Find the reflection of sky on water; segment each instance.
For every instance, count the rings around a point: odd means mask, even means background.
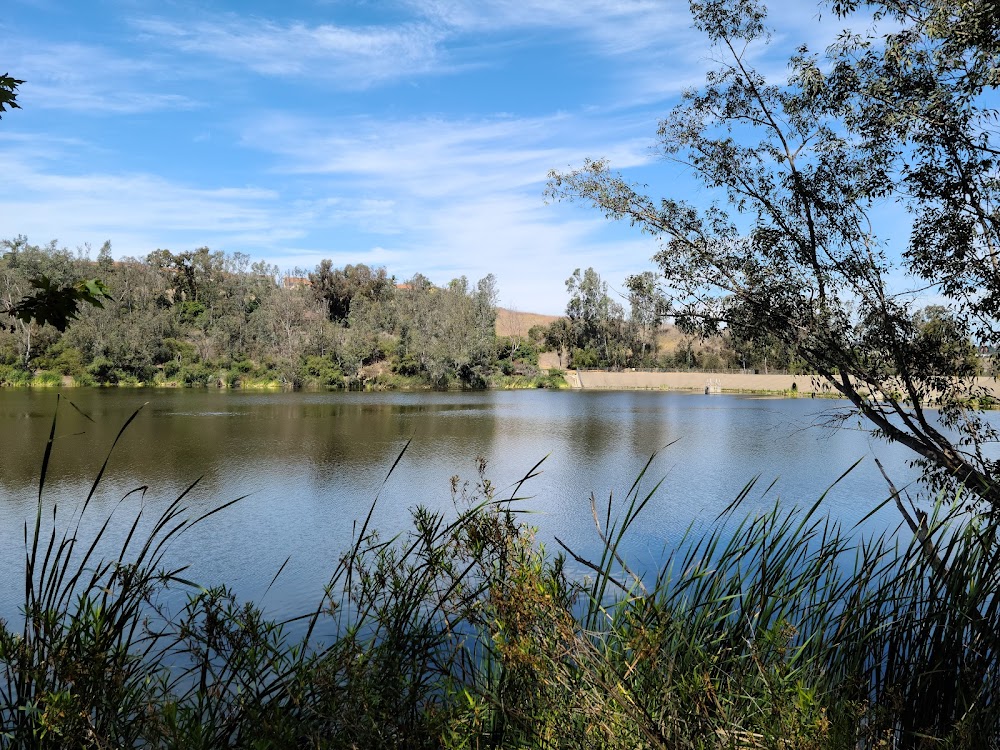
[[[616,509],[652,454],[658,451],[640,486],[647,492],[662,479],[662,485],[628,535],[623,552],[641,567],[654,566],[690,525],[705,529],[755,475],[761,477],[744,505],[747,511],[770,508],[775,500],[809,506],[861,457],[862,463],[828,492],[824,507],[849,527],[887,497],[887,488],[870,456],[878,455],[899,487],[915,478],[906,449],[877,442],[855,429],[832,430],[811,426],[839,402],[806,399],[784,400],[646,392],[535,392],[354,394],[80,390],[68,394],[93,423],[62,407],[46,498],[62,500],[65,512],[84,496],[120,426],[136,407],[149,402],[127,431],[110,462],[103,490],[96,496],[83,532],[91,531],[130,489],[148,484],[144,502],[136,494],[114,511],[121,529],[142,501],[155,513],[200,476],[204,476],[188,498],[191,516],[249,492],[250,497],[175,540],[169,551],[171,562],[192,564],[188,576],[207,584],[228,581],[241,597],[259,598],[288,554],[292,560],[267,597],[267,605],[283,615],[301,611],[315,602],[338,558],[378,493],[372,522],[388,536],[406,528],[410,510],[420,504],[453,512],[449,478],[475,479],[477,455],[488,457],[490,478],[504,493],[542,458],[541,474],[520,488],[528,519],[551,550],[556,536],[583,555],[598,548],[589,502],[592,491],[602,510],[611,496]],[[0,562],[8,573],[0,591],[0,612],[10,613],[18,600],[23,566],[23,522],[34,515],[38,469],[55,402],[53,393],[0,392],[0,436],[6,448],[0,482]],[[895,527],[899,520],[890,507],[866,523],[868,528]],[[409,446],[390,478],[385,475],[409,440]]]

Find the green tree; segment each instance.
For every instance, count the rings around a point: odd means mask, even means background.
[[[914,314],[915,336],[912,346],[920,350],[928,368],[937,375],[966,377],[980,374],[981,367],[977,350],[970,340],[956,316],[948,309],[939,305],[931,305],[919,310]]]
[[[99,360],[108,364],[95,373],[99,380],[133,380],[150,383],[158,366],[172,356],[163,341],[177,335],[177,322],[170,310],[158,304],[169,284],[157,270],[135,258],[124,258],[116,264],[108,263],[102,273],[110,292],[110,302],[100,308],[86,308],[64,334],[62,344],[81,353],[88,363]],[[101,265],[101,256],[109,246],[106,242],[97,262]]]
[[[637,348],[636,356],[644,365],[648,359],[655,360],[658,353],[657,335],[664,318],[664,304],[662,296],[659,292],[657,275],[650,270],[630,277],[626,281],[626,286],[629,291],[630,313],[630,321],[635,329]]]
[[[624,324],[624,311],[621,305],[613,300],[608,293],[608,285],[593,268],[587,268],[582,274],[579,268],[565,281],[570,298],[565,310],[573,333],[572,347],[574,351],[585,352],[586,366],[606,365],[619,366],[624,363],[625,354],[622,339]],[[584,366],[578,354],[573,354],[574,366]]]
[[[200,247],[193,251],[186,251],[175,254],[165,249],[159,249],[147,255],[147,263],[156,268],[172,279],[173,297],[178,301],[200,302],[209,307],[217,295],[219,282],[224,271],[225,255],[220,252],[213,252],[207,247]]]
[[[495,320],[497,291],[495,278],[489,274],[472,287],[464,276],[454,279],[446,287],[436,287],[418,273],[403,285],[396,296],[396,316],[399,339],[398,349],[400,366],[408,374],[421,373],[437,386],[446,386],[454,377],[467,386],[483,386],[490,367],[494,364],[496,356]]]
[[[553,349],[557,354],[560,368],[564,366],[563,359],[564,352],[569,352],[574,340],[573,329],[569,320],[563,318],[559,318],[544,328],[543,338],[544,344],[549,348]],[[570,363],[566,361],[566,367]]]
[[[997,461],[981,449],[997,435],[970,406],[984,392],[968,372],[937,369],[914,314],[924,295],[935,294],[949,308],[953,339],[996,347],[1000,342],[996,312],[1000,307],[1000,187],[991,100],[1000,76],[996,62],[1000,47],[990,3],[935,0],[885,0],[869,3],[875,24],[867,35],[844,34],[823,56],[802,48],[790,59],[788,80],[782,84],[751,67],[752,51],[768,41],[764,8],[753,0],[712,0],[691,3],[695,26],[707,36],[720,63],[700,89],[688,91],[659,126],[659,144],[666,158],[679,162],[722,200],[705,210],[675,199],[652,200],[602,161],[588,161],[579,170],[549,175],[551,196],[590,201],[610,218],[627,220],[660,240],[655,260],[664,275],[668,310],[685,330],[710,336],[728,330],[744,341],[773,335],[782,347],[837,389],[880,435],[912,448],[933,485],[963,483],[989,506],[1000,508]],[[889,202],[906,207],[913,219],[909,241],[877,234],[878,206]],[[856,10],[860,2],[832,2],[835,15]],[[925,408],[931,398],[942,407],[937,414]]]
[[[352,301],[356,298],[364,298],[369,301],[385,302],[390,298],[394,288],[392,279],[383,267],[371,268],[364,264],[348,265],[341,269],[332,268],[332,261],[325,259],[318,264],[315,272],[308,275],[317,298],[325,302],[330,320],[337,322],[348,322]]]
[[[80,302],[102,308],[103,300],[111,298],[107,287],[98,279],[77,280],[78,274],[74,259],[67,250],[58,248],[54,240],[46,248],[30,245],[24,235],[0,242],[0,304],[15,321],[12,327],[19,334],[19,358],[26,367],[36,351],[36,344],[42,328],[47,324],[60,331],[64,331],[72,320],[78,318]]]

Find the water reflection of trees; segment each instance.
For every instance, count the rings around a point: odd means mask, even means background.
[[[162,479],[187,482],[204,474],[204,485],[216,490],[219,477],[236,466],[260,474],[269,471],[327,478],[332,470],[388,469],[406,440],[416,436],[419,440],[453,446],[488,446],[497,421],[491,411],[475,401],[416,404],[348,397],[342,400],[297,394],[217,394],[192,391],[146,393],[90,391],[71,391],[77,410],[64,399],[60,406],[49,481],[56,483],[79,483],[81,487],[93,479],[108,448],[131,413],[148,401],[119,443],[109,467],[116,475],[143,484]],[[5,394],[0,416],[0,437],[5,445],[0,485],[5,494],[30,494],[37,489],[37,478],[57,401],[53,393],[13,392]]]

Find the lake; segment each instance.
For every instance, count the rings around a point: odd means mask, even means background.
[[[528,519],[551,550],[556,535],[584,556],[598,549],[589,500],[592,491],[600,504],[623,497],[653,453],[657,453],[642,486],[664,481],[625,543],[624,553],[639,567],[653,567],[691,524],[706,528],[754,476],[761,475],[747,508],[771,505],[778,496],[786,503],[811,504],[857,460],[862,463],[828,493],[826,510],[851,526],[889,495],[871,456],[878,455],[899,487],[915,478],[906,449],[874,441],[854,423],[835,431],[817,425],[847,402],[659,392],[513,391],[442,393],[335,393],[76,389],[63,392],[45,498],[60,503],[60,521],[83,500],[121,426],[136,409],[146,404],[122,437],[81,530],[84,537],[113,509],[119,530],[143,502],[156,514],[201,476],[188,498],[192,517],[244,494],[247,498],[175,540],[168,552],[172,563],[192,565],[186,575],[203,584],[229,583],[242,598],[259,600],[286,557],[291,561],[262,603],[276,616],[301,612],[316,602],[340,553],[349,546],[355,521],[362,521],[378,493],[372,523],[388,535],[406,527],[410,509],[420,504],[453,512],[449,478],[476,479],[477,456],[488,459],[487,474],[503,494],[542,458],[541,473],[521,488]],[[0,393],[0,435],[4,448],[0,487],[0,616],[11,617],[21,600],[24,551],[23,523],[35,515],[39,468],[58,399],[53,391],[6,390]],[[868,527],[895,527],[900,518],[888,507]],[[127,492],[145,484],[149,490],[130,496],[115,510]],[[387,481],[385,477],[409,440],[410,445]]]

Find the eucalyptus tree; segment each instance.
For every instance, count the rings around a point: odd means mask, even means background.
[[[371,268],[365,264],[347,265],[342,268],[334,268],[330,259],[324,259],[308,277],[315,295],[326,304],[330,321],[348,323],[353,299],[360,298],[380,303],[387,302],[391,298],[394,287],[392,277],[388,276],[385,267]]]
[[[635,330],[635,339],[639,350],[636,355],[641,364],[645,364],[647,359],[655,359],[658,353],[657,333],[664,320],[664,312],[662,299],[657,290],[657,274],[651,271],[645,272],[631,276],[626,280],[626,286],[629,292],[630,314],[630,322]]]
[[[70,347],[79,351],[86,362],[105,361],[110,365],[97,369],[104,374],[112,370],[117,371],[116,377],[123,375],[145,382],[151,381],[157,365],[170,358],[163,341],[178,334],[175,316],[161,302],[165,297],[169,282],[159,271],[138,259],[125,257],[116,263],[107,263],[101,272],[108,289],[108,302],[100,307],[82,308],[79,318],[64,333],[61,343],[63,349]],[[105,243],[98,260],[104,255],[110,253],[109,243]]]
[[[315,353],[312,341],[316,325],[323,317],[318,304],[309,291],[300,287],[276,292],[266,297],[250,316],[249,324],[255,331],[260,350],[266,355],[275,355],[285,363],[287,371],[291,373],[291,365],[304,355]]]
[[[1000,45],[992,4],[967,0],[884,0],[868,3],[846,0],[829,3],[833,24],[863,7],[865,34],[844,33],[821,55],[801,47],[790,59],[785,82],[766,77],[751,64],[758,49],[769,40],[764,6],[754,0],[711,0],[690,3],[696,28],[709,38],[719,63],[701,88],[687,91],[658,127],[659,146],[665,158],[681,165],[721,199],[705,209],[672,197],[653,200],[602,161],[588,161],[574,171],[550,173],[550,196],[589,201],[612,219],[627,220],[659,240],[655,260],[665,279],[662,290],[666,309],[685,330],[707,335],[729,330],[741,341],[771,337],[842,394],[881,436],[908,446],[934,486],[962,482],[987,505],[1000,509],[999,465],[987,446],[998,437],[974,407],[987,393],[966,368],[944,368],[914,313],[931,298],[946,310],[951,337],[996,349],[1000,343],[997,311],[1000,304],[1000,186],[991,100],[1000,77]],[[909,212],[912,227],[899,233],[879,208],[897,205]]]
[[[468,385],[484,386],[488,369],[494,364],[496,356],[496,340],[495,329],[497,294],[495,277],[491,274],[478,281],[473,287],[465,276],[454,279],[445,286],[437,287],[421,274],[417,274],[399,288],[395,298],[395,316],[398,338],[399,370],[404,374],[412,375],[422,373],[435,385],[444,385],[454,377]]]
[[[578,350],[573,359],[584,358],[588,364],[621,365],[625,355],[623,337],[625,326],[623,307],[610,297],[607,284],[592,267],[582,272],[578,267],[566,281],[566,287],[570,296],[566,310],[573,336],[572,346]]]

